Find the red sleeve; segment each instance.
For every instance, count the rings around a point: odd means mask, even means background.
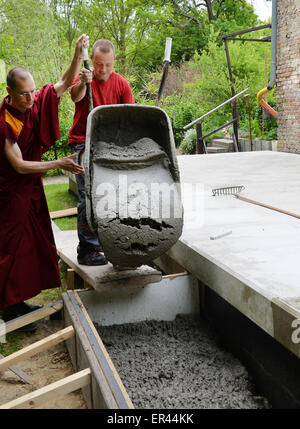
[[[35,101],[36,105],[38,109],[38,113],[40,125],[39,137],[41,141],[41,145],[44,147],[44,151],[47,151],[55,142],[55,141],[60,139],[59,121],[58,114],[58,108],[59,98],[58,98],[53,84],[49,84],[51,85],[46,85],[37,93]]]
[[[12,142],[13,143],[17,142],[18,138],[18,137],[9,124],[1,121],[0,124],[0,140],[4,145],[6,139]]]
[[[121,96],[121,104],[135,104],[134,98],[129,83],[128,83],[125,78],[123,81],[123,92]]]
[[[0,161],[3,155],[5,142],[5,133],[2,125],[0,122]]]
[[[2,157],[4,152],[5,142],[6,139],[13,143],[17,142],[18,138],[16,134],[14,132],[10,125],[3,121],[0,121],[0,160]]]

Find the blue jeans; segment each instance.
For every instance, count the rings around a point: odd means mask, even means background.
[[[79,244],[77,248],[77,253],[83,253],[99,245],[99,241],[97,236],[91,231],[88,225],[86,217],[86,211],[85,188],[85,182],[83,173],[75,175],[78,189],[78,203],[77,207],[78,211],[77,220],[77,230],[78,234]],[[81,143],[75,144],[70,144],[71,152],[79,154],[85,147],[85,143]],[[78,163],[78,156],[73,160]]]

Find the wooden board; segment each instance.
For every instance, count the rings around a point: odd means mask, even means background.
[[[144,266],[140,267],[135,270],[125,270],[119,271],[115,270],[111,263],[101,266],[89,266],[78,264],[77,259],[77,250],[78,238],[76,229],[67,231],[54,232],[56,245],[58,254],[64,262],[76,272],[85,282],[96,290],[101,291],[111,287],[125,287],[133,285],[142,286],[151,283],[160,282],[162,277],[161,272],[148,266]]]
[[[89,365],[92,371],[92,387],[90,392],[83,392],[89,408],[95,408],[124,409],[133,408],[133,405],[117,373],[101,340],[95,330],[92,323],[89,319],[82,303],[76,293],[70,291],[63,294],[63,298],[65,306],[64,314],[68,321],[72,320],[76,334],[76,344],[67,344],[68,349],[71,356],[72,362],[76,362],[76,369],[81,370],[82,366]]]
[[[26,347],[8,356],[1,359],[0,362],[0,372],[8,368],[18,362],[36,354],[57,344],[69,338],[74,334],[74,330],[72,326],[70,326],[49,336]]]
[[[56,211],[50,212],[50,218],[53,219],[61,218],[70,216],[74,216],[77,215],[77,207],[73,208],[72,208]]]
[[[29,313],[29,314],[16,318],[6,323],[0,324],[0,337],[19,328],[27,325],[31,323],[42,319],[55,313],[63,309],[63,304],[62,300],[58,300],[60,301],[55,302]]]
[[[70,340],[66,341],[66,344],[75,370],[78,371],[84,369],[87,365],[91,370],[91,376],[92,378],[90,391],[84,388],[83,393],[88,408],[93,409],[114,409],[118,408],[117,402],[116,402],[106,378],[100,365],[92,349],[89,341],[68,294],[64,293],[63,295],[64,307],[64,315],[67,322],[71,321],[74,325],[75,329],[75,337]]]
[[[100,337],[81,300],[79,296],[77,291],[73,292],[75,298],[82,313],[83,317],[85,317],[88,327],[92,333],[102,353],[104,358],[105,358],[113,376],[129,408],[134,408],[131,400],[127,392],[111,359]]]
[[[87,368],[81,371],[64,378],[49,385],[43,387],[35,391],[22,396],[23,397],[18,398],[0,406],[0,409],[18,409],[35,408],[39,406],[48,401],[55,399],[59,396],[65,395],[79,389],[84,387],[90,384],[91,380],[91,370]]]

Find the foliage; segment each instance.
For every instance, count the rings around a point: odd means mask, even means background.
[[[181,79],[181,88],[171,87],[162,99],[161,105],[171,117],[177,147],[184,136],[183,127],[206,112],[232,96],[224,47],[220,35],[256,25],[258,21],[253,8],[246,0],[207,0],[198,3],[188,0],[99,0],[19,0],[17,9],[15,0],[0,0],[0,57],[5,60],[8,68],[20,65],[32,71],[37,86],[57,82],[72,57],[72,48],[78,36],[82,33],[90,35],[90,46],[99,38],[110,38],[116,46],[117,60],[115,69],[125,75],[132,86],[136,103],[154,105],[160,79],[166,37],[172,37],[171,70],[176,68]],[[247,87],[249,88],[253,130],[257,134],[262,131],[260,120],[255,115],[257,91],[265,86],[264,65],[264,52],[266,48],[270,59],[270,45],[263,43],[229,42],[229,46],[236,93]],[[61,99],[59,114],[60,118],[61,138],[56,144],[57,156],[61,157],[70,153],[67,144],[69,130],[72,125],[74,106],[66,93]],[[203,122],[203,132],[207,132],[231,119],[231,105],[229,104]],[[238,104],[241,125],[245,131],[249,128],[247,120],[248,114],[243,97],[239,97]],[[273,124],[264,127],[264,135],[270,138],[275,135]],[[44,160],[53,159],[55,151],[51,150],[42,156]],[[258,32],[255,36],[264,36],[270,33],[269,29]],[[5,85],[0,86],[0,95],[5,96]],[[186,79],[185,72],[190,72],[193,78]],[[270,100],[275,103],[276,97],[271,93]]]
[[[184,135],[183,127],[191,122],[198,117],[203,113],[200,108],[185,98],[181,95],[174,94],[166,99],[162,106],[171,119],[174,135],[176,146],[178,147]]]
[[[189,129],[185,134],[179,147],[179,152],[182,154],[191,154],[195,153],[197,136],[196,134],[196,130],[194,129]]]
[[[66,45],[63,41],[59,39],[55,22],[44,1],[34,0],[18,0],[18,8],[14,0],[5,0],[0,3],[1,29],[1,33],[7,38],[13,39],[14,43],[14,48],[6,61],[9,68],[16,66],[22,66],[32,71],[37,87],[40,87],[46,83],[55,82],[58,80],[67,62],[69,53],[64,50]]]
[[[65,93],[61,98],[60,102],[59,113],[60,132],[61,138],[49,150],[42,155],[42,161],[48,161],[56,159],[55,156],[55,151],[57,159],[64,157],[71,154],[71,151],[68,145],[68,141],[69,131],[72,125],[72,121],[73,117],[74,107],[69,95]],[[45,176],[49,176],[57,174],[57,170],[48,170],[45,174]]]
[[[221,104],[232,96],[224,47],[218,44],[215,34],[212,30],[207,52],[203,52],[202,55],[195,54],[193,59],[188,63],[189,67],[195,70],[200,70],[193,81],[185,84],[182,91],[163,98],[162,106],[172,118],[177,147],[183,137],[182,128],[189,123]],[[229,47],[233,73],[235,94],[248,88],[253,124],[253,131],[257,137],[272,138],[275,134],[276,120],[270,119],[265,127],[264,136],[261,130],[261,124],[257,122],[259,130],[255,126],[255,111],[257,107],[257,92],[265,86],[264,63],[266,50],[270,59],[270,45],[260,44],[246,44],[242,42],[232,42]],[[203,135],[233,119],[231,102],[224,106],[203,120]],[[237,99],[237,106],[241,125],[245,128],[249,129],[248,116],[248,110],[243,95]],[[269,96],[270,105],[277,99],[274,89]]]
[[[5,339],[6,341],[7,342],[3,343],[0,342],[0,354],[1,354],[5,357],[23,348],[23,344],[22,340],[24,340],[28,334],[20,332],[14,331],[16,332],[11,332],[5,335]]]

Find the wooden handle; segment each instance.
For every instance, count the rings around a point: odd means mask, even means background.
[[[88,104],[88,113],[90,113],[93,108],[93,103],[92,92],[91,85],[90,83],[86,83],[86,92]],[[90,70],[89,62],[88,60],[84,60],[84,67],[88,70]]]
[[[93,104],[92,93],[91,85],[92,84],[88,83],[86,85],[86,92],[88,104],[88,113],[90,113],[93,108]],[[82,44],[82,55],[84,66],[87,70],[90,70],[88,53],[88,49],[84,47],[84,44]]]
[[[235,197],[242,200],[249,202],[253,204],[259,205],[282,213],[285,214],[295,217],[299,219],[300,219],[300,215],[294,213],[281,209],[275,207],[259,202],[258,201],[247,198],[240,195],[235,194]]]

